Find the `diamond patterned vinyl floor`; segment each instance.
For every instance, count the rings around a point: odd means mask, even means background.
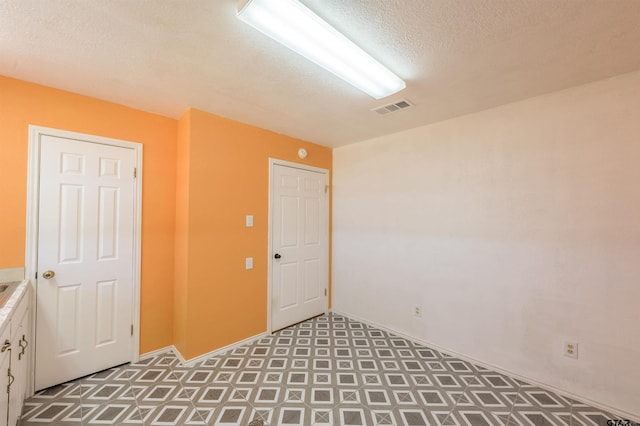
[[[313,319],[236,349],[225,355],[212,357],[192,368],[181,367],[174,354],[165,354],[104,371],[82,379],[42,391],[25,403],[22,426],[50,424],[59,425],[248,425],[254,420],[262,420],[265,425],[401,425],[408,426],[431,425],[607,425],[607,420],[616,417],[575,401],[461,360],[342,316],[332,314]]]

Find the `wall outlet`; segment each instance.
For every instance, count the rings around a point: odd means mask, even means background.
[[[253,258],[251,257],[249,257],[245,259],[245,269],[248,270],[253,269]]]
[[[422,307],[420,306],[414,306],[413,311],[413,315],[418,318],[421,318],[422,316]]]
[[[571,358],[578,359],[578,343],[576,342],[565,342],[564,345],[564,355]]]

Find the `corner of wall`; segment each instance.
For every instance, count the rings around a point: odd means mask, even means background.
[[[176,161],[176,184],[175,245],[174,252],[175,270],[174,275],[173,340],[175,346],[180,353],[187,353],[187,326],[188,282],[189,275],[188,271],[189,255],[189,185],[190,163],[189,159],[190,149],[191,117],[191,109],[188,109],[178,121]]]

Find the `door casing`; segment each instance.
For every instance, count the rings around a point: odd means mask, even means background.
[[[272,264],[274,252],[273,247],[273,236],[272,232],[273,216],[273,201],[274,191],[273,187],[274,175],[274,166],[278,165],[295,168],[308,171],[322,173],[327,176],[327,182],[329,182],[330,173],[328,169],[325,169],[307,165],[273,158],[269,158],[269,178],[268,231],[268,257],[267,262],[268,268],[267,291],[268,295],[267,306],[267,333],[270,334],[274,331],[272,328],[272,291],[273,287],[272,276]],[[328,232],[329,238],[329,243],[327,249],[328,260],[326,273],[329,274],[331,259],[329,255],[330,251],[330,232]],[[330,217],[330,200],[326,206],[327,224],[328,228],[331,222]],[[329,309],[329,297],[326,298],[327,304],[325,307],[325,314],[327,314]],[[328,282],[330,287],[330,277],[328,277]],[[328,194],[330,195],[330,188],[328,188]]]
[[[44,127],[29,124],[28,166],[27,175],[27,216],[25,266],[25,279],[28,279],[31,287],[31,313],[32,317],[31,328],[31,335],[35,342],[36,322],[36,281],[38,246],[39,181],[40,177],[40,154],[41,138],[46,135],[93,143],[133,149],[136,154],[136,186],[134,194],[134,217],[133,282],[133,339],[130,358],[131,362],[136,362],[139,358],[140,324],[140,283],[142,203],[142,163],[143,147],[140,143]],[[35,356],[37,348],[33,348],[29,362],[29,382],[26,396],[33,396],[35,385]]]

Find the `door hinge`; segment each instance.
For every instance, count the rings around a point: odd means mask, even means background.
[[[325,287],[324,291],[324,295],[327,296],[327,290]]]
[[[327,185],[325,185],[325,194],[329,192],[328,191],[329,186]]]
[[[135,335],[134,334],[134,326],[132,323],[131,328],[131,336]]]
[[[137,178],[137,168],[134,168],[133,171],[133,177],[136,178]]]
[[[35,279],[39,278],[38,277],[38,273],[36,270],[35,275]]]

